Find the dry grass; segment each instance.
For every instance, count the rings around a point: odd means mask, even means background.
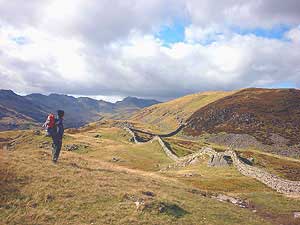
[[[214,92],[204,92],[185,96],[174,100],[159,104],[151,106],[141,110],[130,119],[147,124],[155,125],[159,131],[167,132],[175,130],[179,125],[180,120],[184,121],[190,116],[197,110],[202,107],[210,103],[229,95],[233,94],[235,92]]]
[[[296,222],[291,220],[292,211],[300,206],[300,201],[296,199],[289,199],[274,192],[268,188],[252,179],[242,176],[233,168],[210,168],[206,166],[207,159],[203,159],[199,164],[176,170],[161,173],[156,171],[172,162],[163,153],[157,143],[151,143],[137,145],[130,142],[130,136],[122,129],[94,124],[92,127],[79,130],[66,135],[63,144],[75,144],[88,147],[80,147],[78,151],[72,152],[63,151],[58,164],[51,164],[50,157],[49,140],[41,135],[35,135],[31,132],[6,132],[0,133],[1,141],[5,139],[10,142],[15,139],[13,148],[8,151],[1,150],[0,161],[0,186],[1,190],[0,205],[0,220],[4,224],[267,224],[278,221],[278,215],[282,215],[284,219],[279,221],[283,224],[287,221]],[[260,213],[254,213],[248,209],[242,209],[228,203],[222,203],[191,191],[192,189],[241,196],[260,209]],[[265,201],[273,197],[277,199],[278,207]],[[137,209],[135,201],[145,202]],[[182,143],[183,139],[175,139],[170,141]],[[183,177],[187,173],[193,173],[193,177]],[[154,196],[145,195],[146,192],[153,192]],[[44,143],[44,148],[38,147]],[[113,158],[120,159],[113,162]],[[165,210],[159,210],[163,206]]]
[[[36,144],[42,140],[40,136],[32,137],[32,133],[27,133],[25,137],[21,138],[15,148],[9,151],[1,151],[1,178],[1,196],[0,221],[5,224],[241,224],[247,220],[247,224],[263,224],[263,220],[247,210],[240,209],[227,203],[222,203],[196,194],[192,194],[189,187],[171,178],[166,178],[159,175],[143,171],[129,169],[87,157],[85,155],[64,151],[58,164],[51,164],[49,150],[39,149]],[[140,209],[136,209],[135,201],[142,201],[146,204]],[[148,191],[154,193],[153,197],[142,194]],[[158,211],[162,204],[166,208],[163,212]]]

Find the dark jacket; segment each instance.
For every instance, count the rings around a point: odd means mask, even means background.
[[[63,138],[64,130],[63,119],[59,118],[55,120],[57,121],[56,122],[55,125],[56,123],[57,136],[60,140],[61,139]]]

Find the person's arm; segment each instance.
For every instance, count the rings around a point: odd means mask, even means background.
[[[63,137],[64,131],[64,127],[62,121],[63,120],[59,120],[57,124],[57,133],[59,138],[62,139]]]

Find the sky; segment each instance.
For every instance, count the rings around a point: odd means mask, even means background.
[[[42,0],[32,0],[28,1],[18,0],[0,0],[0,89],[11,89],[18,93],[26,94],[39,92],[44,94],[57,93],[79,96],[91,96],[113,101],[128,96],[166,100],[192,93],[211,90],[230,90],[249,87],[290,88],[300,88],[300,0],[294,0],[162,0]]]

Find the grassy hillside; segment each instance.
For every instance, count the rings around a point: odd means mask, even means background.
[[[40,135],[36,135],[31,131],[22,131],[0,132],[0,144],[10,143],[8,149],[4,148],[0,152],[0,221],[4,224],[223,224],[299,224],[299,220],[293,219],[293,212],[299,210],[300,203],[299,199],[292,199],[276,193],[262,184],[250,178],[243,176],[233,167],[207,167],[207,159],[203,158],[199,163],[183,168],[177,168],[162,172],[158,172],[173,162],[163,152],[157,143],[134,144],[129,141],[130,137],[124,130],[113,126],[109,123],[95,123],[84,128],[67,131],[64,141],[63,151],[58,164],[51,164],[50,139]],[[205,143],[173,137],[164,139],[180,154],[184,151],[194,151]],[[284,174],[285,168],[279,168],[274,156],[263,157],[260,152],[244,152],[256,158],[256,163],[266,166],[280,174]],[[211,196],[223,194],[244,199],[250,208],[241,208],[227,202],[221,202]],[[293,160],[281,158],[280,164],[288,165],[295,170],[299,169]],[[64,151],[68,145],[77,145],[76,151]]]
[[[39,149],[37,143],[43,140],[27,132],[23,136],[16,145],[14,150],[6,152],[1,151],[0,177],[1,181],[0,219],[4,224],[241,224],[245,222],[249,224],[261,224],[265,221],[248,211],[236,207],[228,203],[224,203],[192,193],[189,187],[176,181],[175,179],[169,178],[143,171],[130,169],[88,157],[83,154],[68,152],[63,152],[60,162],[56,165],[51,163],[49,150]],[[112,135],[103,139],[113,142],[115,137],[112,131]],[[141,207],[137,207],[138,202],[142,203]],[[228,222],[223,223],[224,217]],[[70,141],[73,137],[68,137]]]
[[[216,101],[197,110],[187,121],[188,125],[183,131],[187,134],[196,136],[206,133],[218,133],[222,132],[238,134],[248,134],[254,137],[262,143],[267,145],[294,146],[296,149],[300,142],[299,138],[300,116],[300,90],[294,89],[264,89],[253,88],[249,89],[245,89],[222,99]]]
[[[233,94],[235,92],[214,92],[206,92],[189,95],[170,101],[152,106],[141,110],[130,119],[137,121],[150,124],[155,125],[162,131],[168,131],[176,129],[179,126],[180,122],[183,122],[197,110],[202,107],[208,104],[226,96]]]

